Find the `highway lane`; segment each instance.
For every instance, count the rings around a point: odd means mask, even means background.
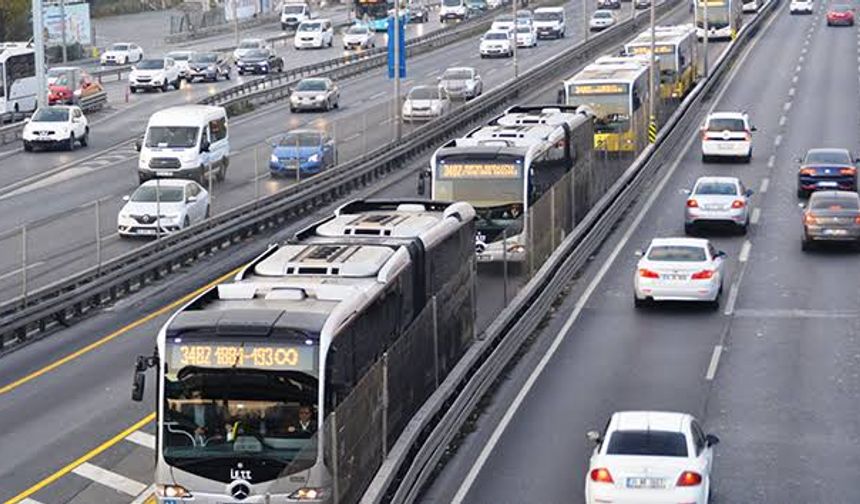
[[[790,17],[784,4],[740,71],[712,105],[721,110],[746,109],[759,129],[751,165],[702,164],[696,135],[664,173],[672,175],[644,193],[652,196],[629,212],[630,217],[596,258],[535,344],[504,383],[423,502],[513,503],[526,502],[581,502],[590,448],[583,434],[589,429],[602,429],[611,412],[628,409],[669,409],[694,413],[723,440],[716,450],[713,502],[857,502],[860,498],[850,475],[858,471],[857,422],[858,288],[857,253],[840,251],[801,254],[799,241],[800,217],[794,192],[796,169],[791,157],[815,145],[837,145],[857,149],[858,110],[844,105],[858,93],[857,31],[824,27],[821,10],[813,17]],[[729,280],[721,312],[717,313],[677,304],[637,312],[632,305],[632,277],[636,262],[633,250],[643,248],[653,236],[682,235],[683,189],[705,174],[735,174],[758,192],[752,199],[759,216],[748,237],[715,234],[714,243],[729,254]]]
[[[121,206],[121,196],[132,192],[137,185],[137,155],[127,144],[101,159],[80,163],[0,197],[0,230],[7,230],[0,240],[0,284],[5,286],[3,298],[8,299],[21,292],[22,273],[20,225],[29,222],[27,244],[27,284],[31,289],[96,264],[95,245],[95,201],[100,200],[100,234],[104,239],[101,258],[112,257],[131,250],[145,242],[137,240],[119,240],[115,233],[116,214]],[[258,112],[238,117],[231,122],[231,163],[226,182],[214,186],[213,215],[277,191],[294,181],[269,179],[266,165],[270,151],[268,140],[289,129],[311,124],[328,128],[338,140],[339,159],[345,159],[390,141],[394,135],[388,82],[381,70],[340,83],[342,90],[341,109],[327,113],[308,113],[290,114],[283,103],[266,107]],[[477,50],[477,40],[466,40],[414,58],[409,63],[410,78],[404,83],[404,90],[417,83],[435,84],[435,79],[448,65],[469,65],[477,67],[484,78],[486,91],[513,76],[512,61],[505,59],[480,59]],[[545,60],[547,56],[576,43],[578,34],[572,25],[566,39],[543,41],[534,49],[524,49],[519,52],[519,67],[523,71]],[[581,4],[568,4],[568,18],[576,19]],[[255,170],[255,149],[259,149],[260,160]],[[32,201],[44,201],[48,204],[34,205]]]

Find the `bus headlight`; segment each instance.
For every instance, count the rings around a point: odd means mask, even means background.
[[[325,488],[317,487],[305,487],[297,490],[288,496],[289,499],[298,500],[318,500],[322,499],[326,496],[327,492]]]
[[[189,492],[183,487],[179,485],[169,485],[158,484],[156,487],[156,493],[159,497],[180,498],[191,497],[191,493]]]

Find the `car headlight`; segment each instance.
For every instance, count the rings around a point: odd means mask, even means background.
[[[322,95],[316,95],[315,97],[314,95],[314,100],[317,101],[322,101],[326,98]]]
[[[180,498],[186,497],[190,497],[191,493],[183,487],[179,485],[169,485],[158,484],[156,487],[156,494],[161,497]]]
[[[313,154],[308,158],[308,162],[314,163],[319,161],[319,158],[320,160],[319,154]]]
[[[274,154],[272,154],[270,158],[270,162],[273,163],[277,163],[279,162],[279,158]]]
[[[441,109],[441,104],[439,103],[435,103],[431,104],[431,110],[435,112],[439,112]]]
[[[290,97],[290,101],[293,102],[298,102],[298,96],[296,95],[291,95]]]
[[[327,489],[318,487],[303,487],[290,494],[288,498],[295,500],[319,500],[324,498],[327,494]]]
[[[130,219],[130,215],[128,213],[122,212],[119,215],[119,219],[120,221],[124,221]]]
[[[209,65],[207,68],[207,70],[211,71],[215,71],[216,69],[215,65]]]

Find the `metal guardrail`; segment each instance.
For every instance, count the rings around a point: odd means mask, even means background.
[[[59,325],[63,325],[115,300],[118,296],[133,292],[175,270],[240,241],[295,220],[318,207],[343,198],[347,194],[368,185],[380,177],[404,167],[409,159],[437,146],[459,130],[466,130],[507,106],[520,95],[551,79],[561,78],[573,64],[586,62],[627,39],[644,25],[646,16],[640,16],[635,21],[628,19],[617,26],[557,55],[541,65],[467,103],[450,114],[414,130],[400,140],[377,148],[323,173],[255,202],[248,203],[179,232],[141,247],[28,294],[0,305],[0,351],[22,343]]]
[[[490,325],[482,336],[462,358],[443,383],[413,418],[389,454],[360,504],[405,503],[415,500],[449,445],[473,411],[481,397],[488,391],[529,335],[533,334],[567,284],[597,250],[629,209],[641,195],[643,187],[653,180],[675,149],[698,123],[702,103],[726,76],[747,42],[758,30],[762,22],[775,10],[778,0],[772,0],[763,7],[758,16],[741,30],[737,38],[718,59],[709,78],[699,83],[673,114],[659,133],[655,144],[648,146],[589,212],[515,298]]]

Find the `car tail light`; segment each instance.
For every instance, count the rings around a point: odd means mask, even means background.
[[[856,224],[860,224],[860,216],[856,216],[854,221]]]
[[[658,273],[648,269],[644,268],[640,268],[639,273],[640,277],[646,278],[650,278],[654,279],[659,278],[659,274]]]
[[[691,280],[696,280],[711,279],[714,274],[714,270],[702,270],[691,275]]]
[[[596,468],[591,471],[590,476],[592,481],[600,483],[614,483],[614,482],[608,469],[604,468]]]
[[[731,208],[736,209],[742,208],[746,205],[745,204],[743,200],[734,200],[731,206]]]
[[[745,138],[746,141],[750,141],[752,140],[752,136],[751,131],[748,130],[744,132]]]
[[[852,167],[847,167],[845,168],[841,168],[839,173],[841,174],[839,175],[855,175],[856,173],[856,168]]]
[[[699,473],[691,471],[684,471],[679,477],[677,481],[676,486],[682,487],[695,486],[702,484],[702,477]]]
[[[804,219],[804,223],[807,224],[816,224],[817,220],[815,216],[811,214],[805,214]]]
[[[688,199],[686,203],[686,206],[689,208],[697,208],[698,206],[698,204],[696,200],[694,199]]]
[[[799,171],[801,175],[816,175],[816,170],[812,168],[803,168]]]

